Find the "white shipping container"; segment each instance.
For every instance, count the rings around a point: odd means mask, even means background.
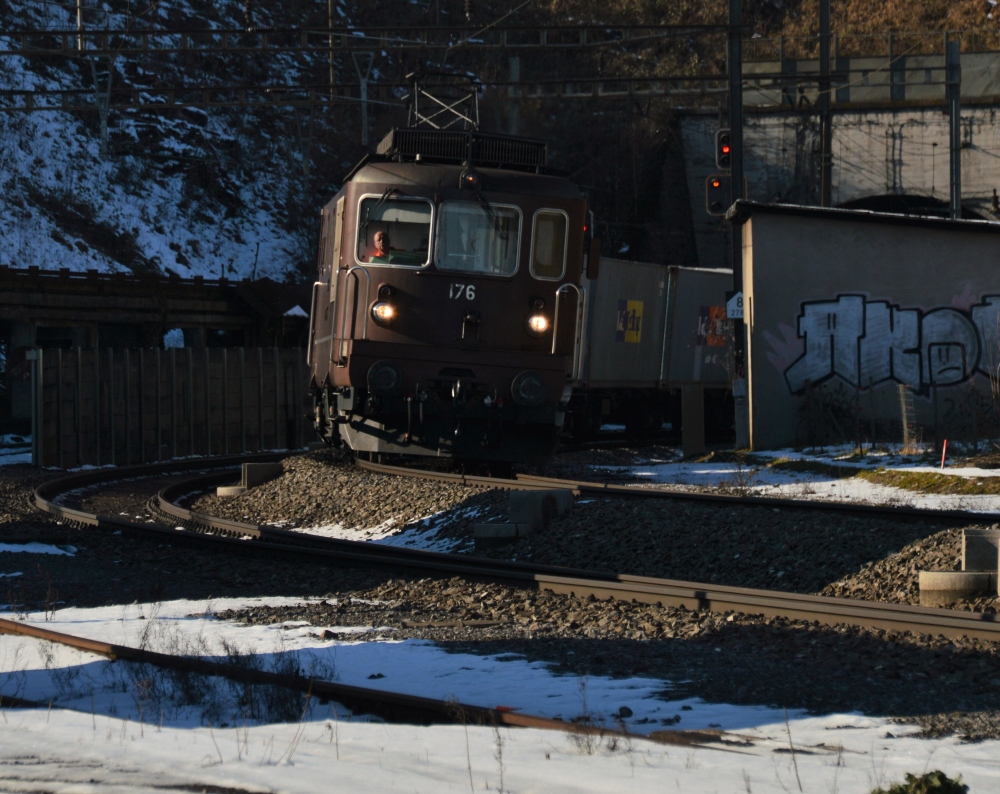
[[[690,383],[727,387],[730,379],[731,337],[725,317],[725,293],[732,288],[732,271],[680,267],[602,258],[598,278],[592,281],[584,279],[587,301],[581,344],[579,377],[575,385],[586,388],[665,388]]]

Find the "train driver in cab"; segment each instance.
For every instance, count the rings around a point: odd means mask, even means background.
[[[388,231],[379,231],[374,234],[373,240],[375,248],[374,253],[368,258],[371,263],[390,264],[398,262],[400,258],[390,250],[390,236]]]

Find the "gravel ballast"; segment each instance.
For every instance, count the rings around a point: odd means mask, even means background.
[[[868,714],[889,716],[921,725],[929,736],[957,733],[969,740],[1000,736],[1000,644],[840,626],[831,628],[812,623],[734,613],[724,614],[552,594],[458,580],[395,580],[367,590],[329,596],[322,602],[275,608],[264,607],[219,613],[217,617],[253,625],[304,621],[317,627],[317,639],[331,640],[343,636],[327,627],[372,626],[371,632],[349,635],[350,640],[426,638],[454,652],[516,656],[550,664],[557,673],[622,677],[641,675],[676,682],[661,695],[668,701],[699,697],[711,702],[775,705],[823,713],[860,710]],[[682,710],[676,716],[683,728]]]
[[[334,567],[298,561],[225,554],[204,548],[59,525],[36,513],[30,503],[30,487],[50,474],[23,467],[7,467],[0,475],[0,541],[70,544],[77,548],[74,558],[0,554],[0,573],[23,572],[0,582],[16,609],[141,602],[161,599],[272,595],[321,596],[327,602],[222,615],[251,623],[308,620],[322,640],[338,636],[329,626],[382,626],[353,639],[420,637],[458,651],[488,654],[514,653],[549,663],[558,671],[584,675],[647,675],[677,682],[664,698],[702,697],[709,701],[788,706],[819,711],[856,710],[918,722],[932,736],[956,732],[968,738],[1000,737],[1000,655],[995,644],[840,627],[826,628],[804,622],[591,600],[460,581],[411,580],[397,572]],[[488,555],[544,563],[754,587],[915,602],[917,569],[957,567],[961,531],[939,525],[834,516],[814,511],[705,505],[665,499],[583,499],[541,534]],[[471,523],[507,520],[505,492],[363,472],[335,453],[316,453],[287,459],[285,476],[236,498],[198,498],[195,509],[240,520],[300,527],[339,525],[397,531],[420,526],[452,539],[459,550],[471,551]],[[110,495],[86,497],[113,508],[116,499],[131,498],[129,510],[142,504],[142,487],[124,484]],[[586,466],[582,452],[566,468]]]
[[[502,548],[474,552],[495,558],[728,585],[911,603],[918,603],[917,572],[920,568],[946,570],[960,566],[960,530],[946,529],[943,524],[830,514],[821,511],[695,503],[677,499],[585,498],[536,536]],[[437,529],[437,536],[450,539],[454,551],[473,551],[472,524],[507,520],[507,494],[503,491],[366,472],[338,453],[329,452],[288,458],[284,476],[236,497],[201,496],[192,504],[196,510],[237,520],[304,528],[336,525],[361,528],[359,538],[369,530]],[[598,450],[593,453],[575,453],[549,466],[563,475],[581,475],[588,455],[611,465],[635,460],[629,450]],[[588,479],[598,476],[590,468]]]
[[[378,528],[381,534],[416,526],[427,529],[438,527],[438,534],[471,545],[471,523],[493,519],[506,509],[506,497],[503,491],[374,473],[358,468],[346,454],[332,451],[292,457],[285,460],[283,476],[234,497],[202,496],[192,502],[192,510],[245,522],[276,525],[286,528],[339,526],[360,529],[359,536],[374,533],[364,531]],[[420,522],[431,517],[435,518],[425,525]]]

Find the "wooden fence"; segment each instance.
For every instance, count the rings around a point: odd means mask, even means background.
[[[255,348],[79,349],[35,351],[33,460],[36,466],[70,468],[86,465],[128,465],[190,456],[234,454],[273,449],[301,448],[311,439],[309,415],[311,408],[304,353],[301,349]]]

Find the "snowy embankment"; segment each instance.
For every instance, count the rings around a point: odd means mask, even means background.
[[[245,81],[246,59],[236,55],[200,59],[194,66],[183,56],[132,54],[43,59],[7,56],[2,59],[0,90],[43,93],[34,100],[36,107],[58,107],[63,89],[83,110],[71,113],[57,110],[0,113],[0,265],[56,269],[215,278],[269,277],[282,282],[312,260],[319,207],[337,187],[322,183],[316,196],[304,174],[296,128],[298,117],[287,108],[157,109],[160,86],[209,85],[226,86]],[[152,5],[142,11],[130,6],[84,9],[84,27],[148,29],[156,26],[176,27],[179,19],[198,20],[197,27],[238,27],[241,9],[180,2]],[[73,29],[77,23],[72,7],[32,1],[0,10],[0,27],[7,29]],[[275,53],[268,61],[276,82],[296,79],[302,66],[290,53]],[[96,97],[110,82],[113,100],[105,122],[108,137],[103,139]],[[259,24],[287,28],[287,21],[272,21],[282,8],[257,8]],[[145,109],[123,108],[124,96],[114,91],[138,88]],[[326,139],[319,139],[310,151],[313,158],[329,158]],[[7,96],[4,105],[24,107],[25,95]]]
[[[333,775],[339,790],[376,791],[592,791],[596,792],[650,790],[776,792],[798,790],[797,775],[806,791],[866,792],[910,772],[939,767],[952,776],[962,774],[975,793],[1000,787],[1000,743],[961,744],[955,739],[917,739],[913,729],[858,715],[814,716],[759,707],[741,707],[669,698],[670,682],[636,678],[618,680],[554,675],[545,665],[514,656],[472,656],[422,641],[352,640],[358,629],[338,633],[343,639],[320,641],[324,627],[298,625],[240,626],[215,619],[212,611],[262,603],[236,599],[212,603],[179,601],[155,605],[59,610],[45,626],[59,631],[152,649],[234,658],[253,648],[270,667],[293,668],[346,683],[570,718],[584,716],[614,726],[613,712],[627,715],[623,723],[638,735],[663,728],[722,730],[727,743],[684,746],[656,744],[639,736],[628,741],[607,737],[589,742],[558,732],[467,726],[418,727],[386,724],[350,713],[333,703],[302,708],[301,696],[289,695],[284,723],[272,721],[280,706],[257,696],[255,716],[248,716],[246,691],[216,680],[181,687],[169,674],[20,637],[0,636],[0,693],[54,704],[48,709],[3,709],[0,730],[0,791],[15,778],[20,791],[158,791],[216,786],[234,790],[308,792],[327,790]],[[296,599],[266,599],[267,604],[291,603]],[[31,614],[30,622],[44,623],[44,615]]]
[[[755,495],[812,500],[844,501],[878,505],[902,505],[930,509],[1000,513],[1000,496],[993,494],[944,494],[922,493],[879,484],[851,475],[857,471],[881,469],[890,472],[932,473],[977,480],[1000,477],[1000,469],[927,465],[924,455],[917,458],[897,454],[869,455],[862,459],[851,457],[852,448],[834,449],[826,453],[811,454],[789,450],[755,453],[742,463],[709,461],[700,463],[680,461],[679,456],[666,459],[651,459],[642,463],[624,466],[601,466],[602,470],[630,474],[636,484],[686,485],[707,488],[723,488]],[[791,469],[769,464],[780,460],[817,464],[817,470]]]

